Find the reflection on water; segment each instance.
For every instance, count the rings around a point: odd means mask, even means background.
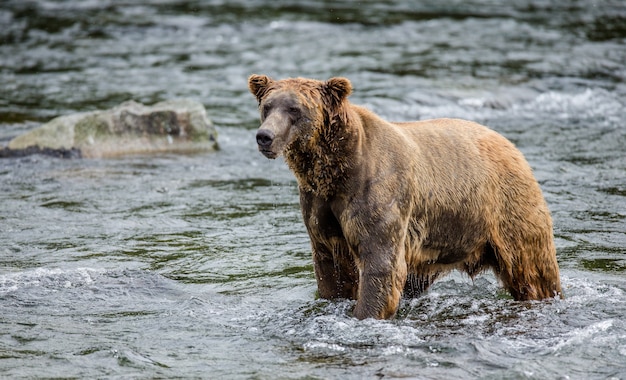
[[[626,279],[626,166],[625,7],[622,1],[582,2],[524,1],[511,4],[476,1],[377,2],[199,1],[7,1],[0,8],[0,84],[0,143],[60,114],[108,108],[130,98],[147,104],[182,96],[202,101],[220,131],[220,152],[186,156],[138,156],[107,160],[62,159],[40,156],[0,159],[0,376],[15,378],[50,377],[128,377],[327,378],[622,378],[626,376]],[[447,116],[471,119],[491,126],[515,142],[533,167],[553,214],[557,248],[566,300],[514,303],[489,273],[473,281],[457,273],[443,279],[421,298],[404,301],[394,321],[357,321],[350,316],[353,302],[317,300],[308,238],[300,216],[296,183],[283,162],[264,159],[253,144],[258,115],[254,99],[247,91],[246,78],[255,71],[276,77],[303,76],[323,79],[337,74],[349,77],[355,86],[352,102],[366,105],[387,119],[404,120]]]

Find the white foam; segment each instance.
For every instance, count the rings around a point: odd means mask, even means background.
[[[315,341],[306,342],[303,346],[304,351],[319,351],[317,350],[325,351],[344,352],[347,348],[338,344]]]
[[[550,91],[537,94],[531,91],[513,92],[505,90],[491,94],[464,94],[455,99],[439,98],[437,102],[432,104],[411,104],[406,111],[403,105],[396,105],[396,113],[411,115],[417,113],[421,119],[444,117],[455,117],[473,120],[482,120],[501,116],[517,118],[538,117],[542,114],[547,114],[549,118],[566,119],[595,118],[615,123],[622,118],[624,106],[617,95],[603,89],[588,88],[576,93]],[[373,108],[386,108],[373,106]]]
[[[43,287],[52,289],[67,288],[92,284],[97,276],[103,273],[101,269],[85,268],[63,269],[57,268],[38,268],[21,272],[7,273],[0,276],[0,295],[4,295],[24,288]]]
[[[527,103],[514,105],[512,111],[526,114],[532,111],[533,115],[537,113],[548,113],[563,119],[573,117],[608,117],[611,115],[615,115],[623,109],[623,106],[616,95],[602,89],[594,89],[588,88],[580,93],[565,93],[552,91],[539,94],[535,99]]]
[[[568,346],[585,344],[590,338],[602,332],[605,332],[614,325],[613,319],[608,319],[590,325],[583,328],[578,329],[568,332],[563,341],[559,342],[553,348],[555,352],[557,352]]]

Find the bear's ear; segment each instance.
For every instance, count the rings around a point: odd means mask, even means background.
[[[329,102],[332,107],[336,107],[340,105],[346,97],[352,93],[352,87],[351,83],[347,78],[339,77],[335,77],[326,81],[323,86],[324,88],[324,92],[327,97]]]
[[[257,99],[260,102],[263,97],[264,97],[269,86],[273,81],[272,79],[264,75],[260,75],[254,74],[249,77],[248,82],[249,90]]]

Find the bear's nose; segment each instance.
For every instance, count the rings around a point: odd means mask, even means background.
[[[273,132],[271,130],[265,129],[259,129],[256,136],[257,144],[261,147],[269,147],[272,143],[275,136]]]

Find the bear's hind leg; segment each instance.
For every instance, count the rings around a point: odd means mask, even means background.
[[[429,287],[433,284],[440,275],[440,272],[423,274],[413,273],[408,274],[406,283],[404,287],[403,297],[408,299],[413,298],[419,297],[422,293],[426,292]]]
[[[542,239],[532,239],[525,244],[512,244],[506,249],[495,246],[494,251],[497,262],[495,272],[504,286],[517,301],[530,300],[538,300],[562,296],[558,264],[552,239],[546,236]]]

